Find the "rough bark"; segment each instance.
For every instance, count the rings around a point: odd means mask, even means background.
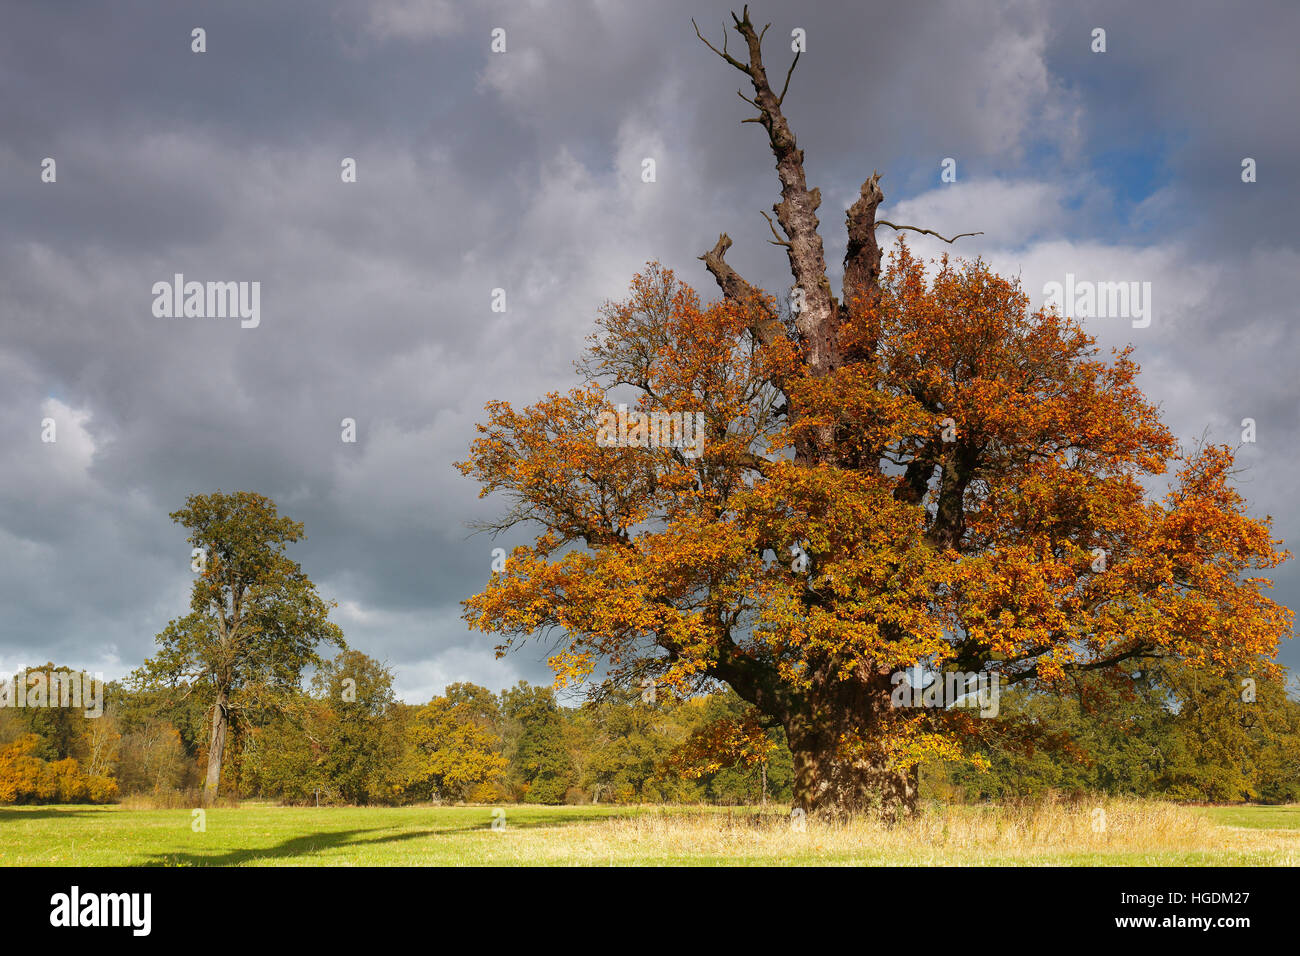
[[[203,796],[203,806],[211,806],[217,795],[221,771],[223,755],[229,724],[229,706],[228,697],[223,687],[218,692],[213,707],[213,714],[208,757],[208,764]]]
[[[890,711],[892,686],[888,672],[874,672],[864,664],[849,679],[815,681],[807,696],[784,722],[794,761],[794,803],[808,814],[827,819],[840,819],[859,814],[879,814],[889,821],[915,811],[917,803],[917,776],[915,768],[904,770],[893,768],[883,753],[872,750],[872,741],[878,738]],[[828,673],[839,665],[829,662],[818,670]],[[857,744],[850,750],[843,745],[844,737]]]
[[[739,275],[725,260],[725,254],[732,244],[730,237],[723,232],[713,248],[700,257],[723,291],[724,298],[749,305],[754,317],[749,329],[760,344],[769,345],[785,336],[784,328],[778,318],[762,300],[757,290]]]
[[[795,806],[817,819],[839,821],[858,816],[876,815],[891,823],[917,812],[918,776],[916,768],[898,770],[890,767],[884,757],[847,760],[828,749],[818,740],[791,744],[793,758]]]
[[[847,246],[844,262],[843,297],[846,314],[857,316],[871,305],[877,293],[877,284],[880,272],[881,254],[875,235],[877,223],[875,217],[876,209],[883,200],[883,193],[879,186],[880,174],[876,172],[863,183],[859,197],[846,213]],[[864,354],[853,358],[868,358],[874,351],[874,341]]]

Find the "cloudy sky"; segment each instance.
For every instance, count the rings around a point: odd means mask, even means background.
[[[456,679],[499,687],[548,677],[539,648],[494,660],[492,638],[467,631],[458,604],[486,581],[495,542],[465,527],[503,508],[456,472],[487,400],[530,401],[575,382],[572,367],[602,300],[622,295],[634,270],[657,258],[711,298],[715,288],[697,257],[725,230],[736,240],[728,259],[749,279],[777,291],[790,281],[759,213],[779,197],[765,137],[735,93],[743,79],[695,39],[691,18],[717,43],[729,6],[708,0],[485,2],[435,0],[61,3],[7,1],[0,51],[0,672],[51,660],[122,676],[152,651],[154,634],[187,608],[190,548],[167,516],[193,491],[256,489],[306,526],[307,540],[291,550],[329,599],[351,645],[391,664],[404,698],[421,701]],[[873,168],[884,173],[882,217],[950,232],[984,231],[959,248],[1021,278],[1037,304],[1048,281],[1150,281],[1154,318],[1145,329],[1119,317],[1085,321],[1105,346],[1135,343],[1145,386],[1182,440],[1240,441],[1242,418],[1256,420],[1257,441],[1242,448],[1242,484],[1256,515],[1272,514],[1287,541],[1300,541],[1296,291],[1300,138],[1295,116],[1300,9],[1290,2],[980,2],[856,3],[756,3],[754,20],[770,22],[767,62],[783,73],[796,27],[808,38],[785,105],[817,187],[829,261],[843,258],[843,211]],[[173,277],[261,282],[261,321],[155,317],[152,286]],[[1275,575],[1278,599],[1297,607],[1300,572],[1288,565]],[[339,440],[344,417],[357,420],[356,444]],[[342,182],[342,158],[356,159],[357,183]],[[206,29],[206,53],[191,51],[193,28]],[[492,312],[492,289],[505,288],[507,312]],[[57,442],[41,442],[43,418],[55,419]],[[943,159],[955,159],[957,182],[941,182]],[[505,30],[506,52],[491,52],[493,28]],[[1242,182],[1244,158],[1256,160],[1257,182]],[[642,182],[642,159],[655,159],[656,182]],[[1106,30],[1106,52],[1092,52],[1094,28]],[[947,248],[922,238],[912,244],[925,255]],[[45,158],[55,159],[56,182],[41,181]],[[1300,665],[1300,647],[1286,646],[1281,659]]]

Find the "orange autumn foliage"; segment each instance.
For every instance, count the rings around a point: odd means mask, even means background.
[[[464,608],[470,627],[505,636],[500,653],[530,638],[549,639],[558,683],[592,678],[635,687],[650,675],[660,688],[683,695],[718,681],[728,683],[761,713],[785,725],[796,754],[811,723],[828,726],[841,753],[883,755],[897,766],[956,753],[976,732],[969,714],[881,707],[890,674],[915,664],[1000,673],[1003,680],[1059,684],[1079,669],[1118,668],[1158,656],[1188,667],[1269,667],[1280,639],[1290,634],[1293,613],[1268,599],[1265,572],[1287,558],[1265,519],[1252,518],[1233,484],[1233,452],[1218,445],[1182,452],[1139,387],[1131,348],[1104,357],[1079,323],[1050,311],[1030,312],[1024,291],[980,262],[937,262],[931,273],[901,245],[868,305],[856,303],[837,333],[845,362],[825,376],[807,373],[793,334],[762,344],[752,331],[757,303],[700,304],[697,295],[656,263],[634,278],[627,301],[607,304],[580,369],[583,385],[520,410],[494,402],[461,470],[512,503],[494,531],[532,522],[543,529]],[[672,447],[599,447],[595,437],[600,416],[621,400],[640,411],[703,412],[707,439],[699,459]],[[830,435],[834,452],[810,464],[790,454],[800,442],[824,442]],[[1160,479],[1170,486],[1163,499],[1148,491]],[[719,749],[740,739],[720,730]]]

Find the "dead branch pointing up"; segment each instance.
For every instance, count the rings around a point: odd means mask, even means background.
[[[748,77],[754,89],[753,98],[741,96],[759,111],[759,115],[742,121],[757,123],[766,129],[781,186],[781,201],[773,207],[784,239],[777,232],[777,243],[786,249],[795,283],[806,292],[806,306],[796,321],[806,346],[805,359],[810,368],[820,373],[834,367],[837,351],[835,325],[837,310],[826,275],[823,243],[818,230],[819,223],[816,213],[821,201],[820,191],[807,185],[802,153],[780,105],[794,67],[792,62],[780,97],[771,87],[763,61],[761,44],[769,25],[756,29],[745,6],[743,15],[731,14],[735,29],[744,40],[748,51],[748,62],[742,62],[730,54],[725,41],[721,50],[705,39],[695,24],[697,37],[716,54]]]
[[[724,29],[724,45],[722,50],[719,50],[702,35],[693,17],[691,22],[700,40],[720,57],[737,69],[749,75],[752,75],[749,65],[741,62],[730,55],[727,49],[727,38],[725,28]]]

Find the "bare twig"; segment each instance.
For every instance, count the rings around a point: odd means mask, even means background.
[[[737,69],[749,75],[751,72],[749,66],[737,60],[727,52],[727,38],[725,28],[724,29],[724,46],[722,50],[719,50],[703,37],[693,18],[692,19],[692,24],[699,39],[715,53]]]
[[[908,225],[898,225],[892,222],[878,218],[875,222],[876,226],[888,226],[898,231],[909,230],[915,231],[922,234],[927,234],[935,237],[947,243],[952,244],[956,239],[971,236],[982,235],[983,231],[957,234],[951,238],[947,238],[932,230]]]
[[[777,99],[777,104],[782,105],[788,89],[789,83],[795,67],[798,61],[801,51],[796,51],[795,56],[789,68],[781,93]]]
[[[792,244],[788,241],[782,240],[776,230],[775,225],[771,217],[765,212],[760,210],[761,215],[767,220],[770,229],[775,239],[768,241],[772,244],[790,248]]]

